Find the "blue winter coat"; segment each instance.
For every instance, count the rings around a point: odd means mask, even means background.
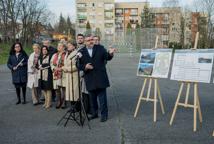
[[[7,64],[8,68],[11,70],[12,76],[12,82],[15,84],[23,83],[27,83],[27,66],[28,56],[26,54],[22,53],[21,53],[18,55],[18,59],[15,54],[9,56]],[[21,63],[24,65],[18,67],[17,70],[13,70],[13,67],[17,66],[20,61],[22,61],[23,58],[25,60]]]

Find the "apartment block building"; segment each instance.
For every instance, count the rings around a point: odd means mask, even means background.
[[[199,37],[200,39],[198,40],[204,40],[202,39],[206,38],[206,34],[208,29],[208,22],[207,18],[208,18],[206,14],[201,12],[196,12],[186,11],[184,14],[184,21],[185,25],[184,38],[184,44],[189,47],[193,46],[195,42],[196,33],[198,32],[200,33]]]
[[[115,3],[115,32],[125,32],[127,27],[128,23],[130,23],[132,28],[134,29],[135,28],[137,23],[141,25],[141,14],[143,10],[145,5],[149,3],[145,2],[123,2],[121,3]]]
[[[185,12],[184,13],[180,7],[150,7],[150,4],[147,2],[117,2],[116,4],[114,0],[76,0],[76,12],[77,16],[76,21],[76,27],[77,33],[84,33],[86,30],[86,23],[89,22],[93,32],[97,28],[99,28],[103,37],[110,36],[111,38],[115,36],[120,39],[126,34],[128,24],[130,24],[133,31],[138,23],[141,27],[143,23],[142,17],[146,6],[152,18],[151,26],[149,27],[152,32],[159,34],[159,47],[169,47],[170,42],[174,42],[181,43],[183,40],[185,45],[193,45],[195,37],[197,31],[202,31],[206,30],[207,26],[205,22],[207,16],[201,13]],[[145,33],[141,32],[142,40],[143,41]],[[152,28],[156,30],[151,30]],[[149,32],[146,34],[150,34]]]
[[[158,29],[158,34],[160,37],[160,45],[163,47],[168,47],[169,43],[172,42],[180,42],[181,32],[181,21],[182,13],[181,8],[177,7],[172,8],[166,7],[168,8],[161,7],[159,8],[150,8],[150,12],[153,18],[153,23],[152,25],[153,27]]]
[[[115,7],[114,0],[76,0],[76,12],[77,16],[76,21],[76,27],[77,33],[84,33],[86,29],[86,23],[89,22],[93,32],[97,28],[99,28],[101,32],[102,36],[113,35],[114,35],[115,21],[114,22],[115,16]]]

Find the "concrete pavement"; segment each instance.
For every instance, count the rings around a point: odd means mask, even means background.
[[[163,79],[159,80],[161,93],[165,107],[166,114],[162,116],[160,109],[158,111],[157,122],[153,124],[153,107],[152,103],[142,103],[140,110],[136,119],[133,118],[134,112],[143,81],[143,78],[136,76],[137,66],[139,58],[139,54],[135,54],[131,58],[129,54],[117,54],[113,60],[108,65],[108,71],[111,82],[111,88],[108,89],[109,114],[109,120],[105,123],[100,123],[98,119],[89,122],[93,129],[89,130],[86,124],[83,128],[78,126],[74,122],[70,121],[66,127],[56,125],[58,121],[66,111],[52,108],[48,111],[43,109],[42,106],[32,106],[30,91],[28,90],[27,101],[29,102],[25,105],[15,105],[16,99],[15,92],[12,84],[11,83],[11,75],[6,71],[0,72],[0,144],[29,144],[33,143],[44,144],[123,144],[204,144],[210,144],[214,143],[214,139],[211,135],[214,128],[213,121],[214,105],[213,84],[199,84],[199,94],[201,101],[201,105],[203,117],[203,124],[201,128],[198,124],[198,130],[195,134],[192,130],[193,126],[193,110],[189,109],[179,108],[177,112],[173,125],[169,127],[169,122],[178,91],[179,86],[178,82],[167,79]]]

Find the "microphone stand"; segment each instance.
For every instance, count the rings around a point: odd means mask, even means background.
[[[80,112],[79,113],[80,117],[80,121],[83,127],[84,123],[85,120],[86,118],[87,122],[89,129],[91,129],[89,122],[89,119],[87,114],[85,110],[85,105],[84,107],[82,96],[81,87],[80,83],[81,85],[80,76],[80,72],[79,68],[80,62],[79,57],[77,54],[76,61],[78,73],[78,81],[79,95],[79,100],[81,105],[80,106]],[[84,120],[82,118],[82,112],[83,114],[85,119]]]
[[[80,82],[80,73],[79,69],[77,69],[78,73],[78,85],[79,97],[78,101],[77,100],[75,104],[72,104],[72,101],[74,101],[74,96],[73,75],[72,68],[73,66],[72,59],[76,57],[77,64],[79,67],[79,56],[75,55],[74,56],[70,58],[71,62],[71,75],[72,91],[72,100],[71,102],[70,97],[69,95],[69,99],[71,106],[71,107],[60,120],[57,124],[58,125],[60,124],[63,119],[65,119],[66,120],[64,124],[64,126],[65,128],[69,120],[71,120],[75,121],[78,125],[83,127],[84,123],[84,122],[86,118],[87,121],[87,123],[90,130],[91,128],[89,124],[89,120],[86,112],[85,109],[82,99],[81,87]],[[79,115],[75,115],[77,114],[75,113],[79,111],[76,109],[79,103],[78,103],[79,100],[80,104]],[[84,119],[83,120],[83,116],[84,114]]]

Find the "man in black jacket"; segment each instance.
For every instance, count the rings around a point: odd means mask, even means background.
[[[86,85],[86,89],[89,91],[91,106],[92,116],[88,119],[93,119],[98,117],[98,110],[97,97],[99,100],[101,115],[101,122],[105,122],[108,118],[108,110],[107,101],[106,88],[110,86],[109,81],[106,70],[106,61],[112,59],[114,54],[115,50],[114,48],[110,48],[108,52],[106,50],[103,46],[99,45],[94,45],[94,43],[93,36],[86,36],[85,38],[85,42],[86,46],[79,51],[82,55],[80,59],[79,60],[79,64],[78,68],[84,71],[84,77]]]
[[[82,71],[80,72],[81,80],[81,86],[82,90],[81,88],[82,95],[82,99],[86,113],[89,114],[91,113],[90,109],[89,94],[89,93],[86,89],[85,82],[83,78],[84,73]],[[76,40],[77,42],[77,49],[78,51],[82,49],[84,46],[85,48],[84,40],[85,38],[83,34],[77,34]]]

